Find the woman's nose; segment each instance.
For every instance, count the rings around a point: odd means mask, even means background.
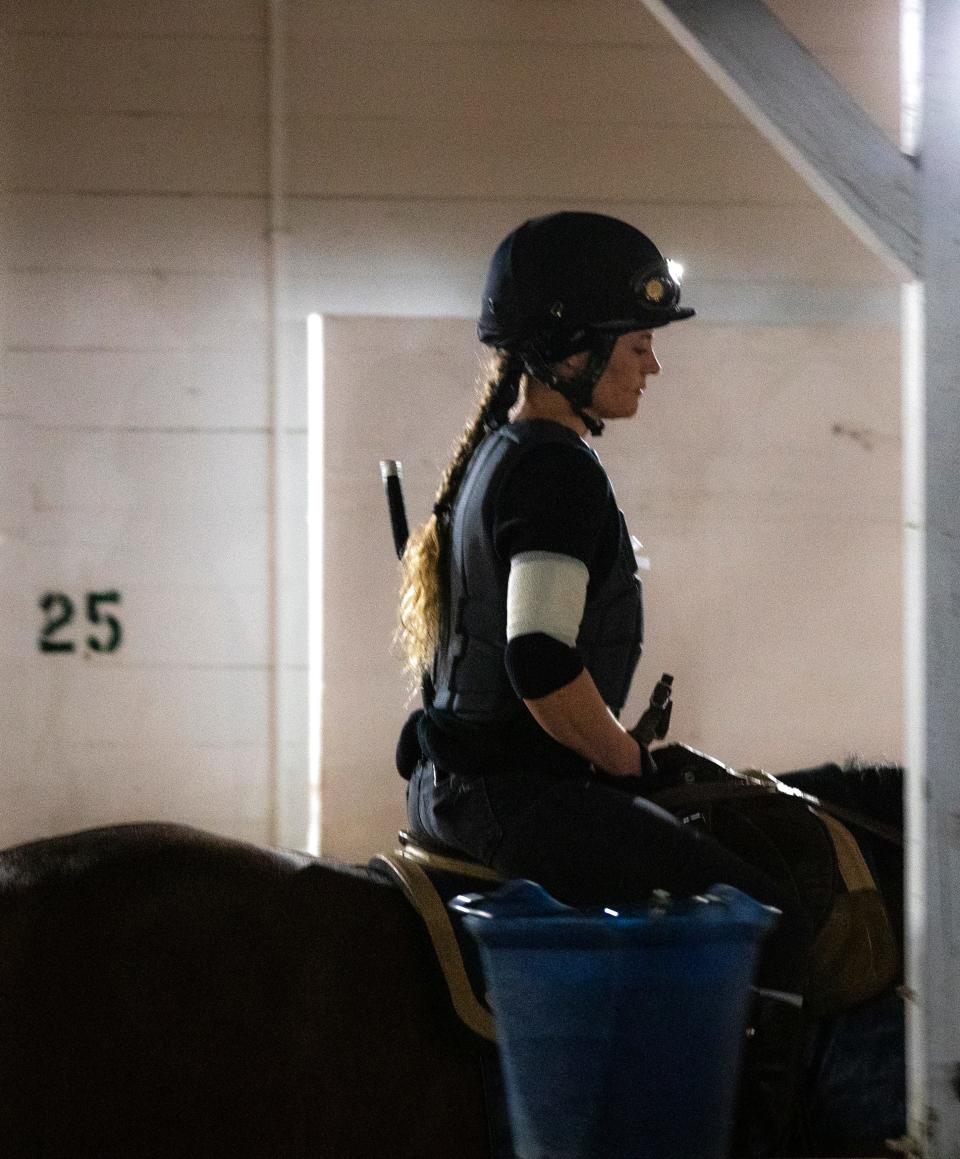
[[[661,365],[652,349],[646,352],[642,360],[643,372],[648,375],[655,375],[659,373],[661,369]]]

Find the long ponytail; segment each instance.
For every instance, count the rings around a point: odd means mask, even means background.
[[[397,641],[412,682],[417,685],[431,668],[440,630],[443,596],[439,566],[449,534],[450,513],[473,453],[487,432],[506,422],[509,411],[517,399],[524,368],[519,356],[503,351],[497,351],[482,382],[478,409],[466,426],[438,486],[433,513],[425,522],[411,532],[401,562],[401,582]]]

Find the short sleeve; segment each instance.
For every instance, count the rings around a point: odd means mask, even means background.
[[[562,584],[568,571],[574,580],[569,593],[555,592],[549,601],[546,592],[526,592],[524,598],[537,604],[525,616],[522,608],[512,608],[518,625],[528,621],[530,626],[509,637],[504,661],[515,692],[524,699],[539,698],[571,682],[585,667],[574,642],[579,625],[568,621],[566,603],[577,603],[581,615],[586,577],[575,573],[584,564],[588,573],[593,569],[610,513],[610,486],[602,467],[589,448],[554,442],[530,450],[516,466],[500,492],[494,516],[494,544],[500,558],[510,561],[513,586],[525,566],[542,571],[549,566],[551,579]],[[548,612],[553,611],[563,630],[550,626]],[[544,576],[538,572],[531,578],[542,585]],[[540,595],[550,607],[539,606]]]
[[[609,483],[601,465],[588,449],[560,443],[549,443],[533,449],[522,458],[503,485],[494,514],[494,544],[500,558],[507,560],[528,552],[549,552],[578,559],[591,569],[606,523],[610,499]]]

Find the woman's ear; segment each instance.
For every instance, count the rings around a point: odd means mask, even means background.
[[[590,354],[586,351],[581,351],[570,355],[557,364],[560,368],[568,371],[572,374],[578,373],[586,367]]]

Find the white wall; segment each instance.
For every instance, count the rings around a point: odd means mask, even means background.
[[[896,757],[897,635],[886,631],[898,598],[889,521],[896,512],[896,280],[824,208],[632,1],[372,0],[348,5],[286,0],[285,139],[270,141],[267,5],[256,0],[98,0],[8,0],[2,16],[10,65],[2,70],[12,138],[5,214],[10,292],[4,327],[6,396],[0,405],[2,646],[3,843],[112,820],[168,816],[258,840],[303,844],[306,835],[305,318],[311,310],[333,315],[470,318],[492,246],[524,216],[561,207],[601,208],[636,221],[685,264],[703,325],[687,350],[694,397],[718,400],[665,417],[659,455],[709,434],[712,495],[748,477],[768,518],[711,530],[710,567],[695,598],[777,549],[783,576],[753,593],[765,617],[829,573],[865,644],[829,658],[843,686],[856,687],[856,708],[839,708],[829,754],[877,714],[876,752]],[[895,139],[897,99],[897,4],[891,0],[776,0],[775,9]],[[794,620],[752,637],[743,601],[738,679],[765,713],[794,713],[819,687],[825,658]],[[40,595],[119,590],[125,641],[113,655],[75,653],[39,654]],[[766,759],[756,736],[725,733],[717,684],[691,644],[681,665],[692,733],[733,759]],[[394,816],[360,802],[367,789],[328,769],[325,846],[350,856],[367,850]],[[677,526],[677,504],[655,490],[656,476],[637,477],[635,501],[658,534]],[[725,408],[719,379],[744,350],[765,402],[758,409],[746,383]],[[289,231],[270,243],[272,143],[285,165],[278,190]],[[807,390],[823,415],[813,444],[791,438]],[[363,693],[363,653],[327,676]],[[331,500],[327,526],[348,535],[356,515]],[[818,487],[840,461],[864,486]],[[369,449],[354,427],[342,447],[363,470]],[[811,725],[796,757],[819,751],[822,730]],[[387,390],[396,373],[387,349],[377,371]],[[436,356],[445,376],[463,355],[445,350]],[[802,374],[814,333],[816,353],[809,389]],[[418,383],[407,379],[408,404],[419,407]],[[784,685],[755,675],[787,669]]]
[[[118,590],[124,642],[112,655],[87,655],[85,626],[75,621],[62,636],[76,641],[74,654],[30,655],[39,677],[18,766],[4,771],[16,783],[0,836],[7,841],[99,822],[147,817],[177,818],[258,839],[267,836],[270,807],[268,581],[269,551],[267,364],[268,323],[265,278],[264,32],[258,5],[8,5],[12,58],[7,95],[13,110],[11,263],[14,290],[7,333],[7,366],[16,409],[32,421],[34,453],[23,475],[30,497],[28,582],[19,568],[14,583],[29,599],[17,609],[16,624],[35,638],[42,618],[35,602],[46,591],[64,592],[80,606],[88,591]]]

